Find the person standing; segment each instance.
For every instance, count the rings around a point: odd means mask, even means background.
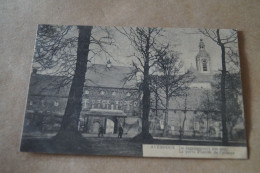
[[[102,125],[100,125],[99,130],[98,137],[101,137],[102,136],[103,138],[104,130],[103,128]]]
[[[118,138],[122,138],[123,133],[123,129],[120,125],[119,128]]]

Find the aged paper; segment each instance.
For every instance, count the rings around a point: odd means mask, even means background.
[[[196,29],[120,27],[39,25],[38,28],[25,116],[24,126],[20,151],[34,152],[97,155],[108,155],[150,157],[233,158],[247,158],[247,153],[242,92],[240,70],[240,63],[237,40],[237,31],[233,29]]]

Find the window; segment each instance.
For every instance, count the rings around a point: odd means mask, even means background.
[[[93,110],[94,108],[95,100],[90,101],[92,102],[91,107]]]
[[[87,90],[85,90],[85,94],[88,95],[89,93],[89,91]]]
[[[83,101],[84,105],[84,108],[87,108],[89,103],[89,99],[84,99],[84,103]]]
[[[55,107],[59,106],[59,102],[58,101],[54,101],[54,105]]]
[[[194,122],[194,130],[199,131],[200,130],[199,123],[200,122]]]
[[[115,96],[116,94],[115,90],[114,92],[113,90],[112,95]]]
[[[43,106],[45,106],[45,100],[41,100],[42,107]]]
[[[207,71],[207,62],[208,61],[204,60],[202,62],[203,71]]]
[[[127,92],[126,96],[128,96],[128,97],[132,95],[128,92]]]
[[[33,101],[30,101],[29,104],[31,107],[33,105]]]
[[[119,101],[116,101],[116,108],[118,111],[119,107],[118,104],[119,106]]]
[[[102,95],[106,94],[105,93],[103,90],[99,93]]]
[[[130,108],[130,101],[127,101],[127,106],[126,108],[129,112]]]
[[[103,100],[102,103],[102,108],[104,109],[108,108],[106,107],[107,103],[106,100]]]
[[[106,103],[106,108],[109,109],[110,109],[111,105],[110,107],[110,100],[107,100]]]
[[[97,100],[97,108],[101,108],[101,100]]]

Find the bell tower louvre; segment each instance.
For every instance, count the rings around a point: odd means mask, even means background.
[[[210,68],[211,66],[210,57],[205,48],[205,43],[204,45],[203,39],[200,39],[199,48],[199,52],[196,57],[196,67],[198,72],[203,73],[209,73],[211,72],[211,68]]]

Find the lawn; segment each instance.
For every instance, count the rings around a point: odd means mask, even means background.
[[[138,142],[134,141],[130,138],[121,138],[121,139],[113,137],[109,137],[97,138],[98,137],[81,138],[77,140],[72,140],[68,143],[64,143],[63,141],[56,141],[51,138],[31,138],[27,137],[22,139],[21,146],[21,151],[26,152],[54,153],[67,154],[72,154],[95,155],[104,155],[125,156],[129,156],[142,157],[142,146],[143,142]],[[149,142],[145,142],[145,144],[180,145],[190,145],[213,146],[220,146],[222,145],[221,141],[201,141],[181,140],[183,141],[177,140],[166,140],[154,139]],[[230,146],[246,146],[246,143],[238,143],[230,142]]]

